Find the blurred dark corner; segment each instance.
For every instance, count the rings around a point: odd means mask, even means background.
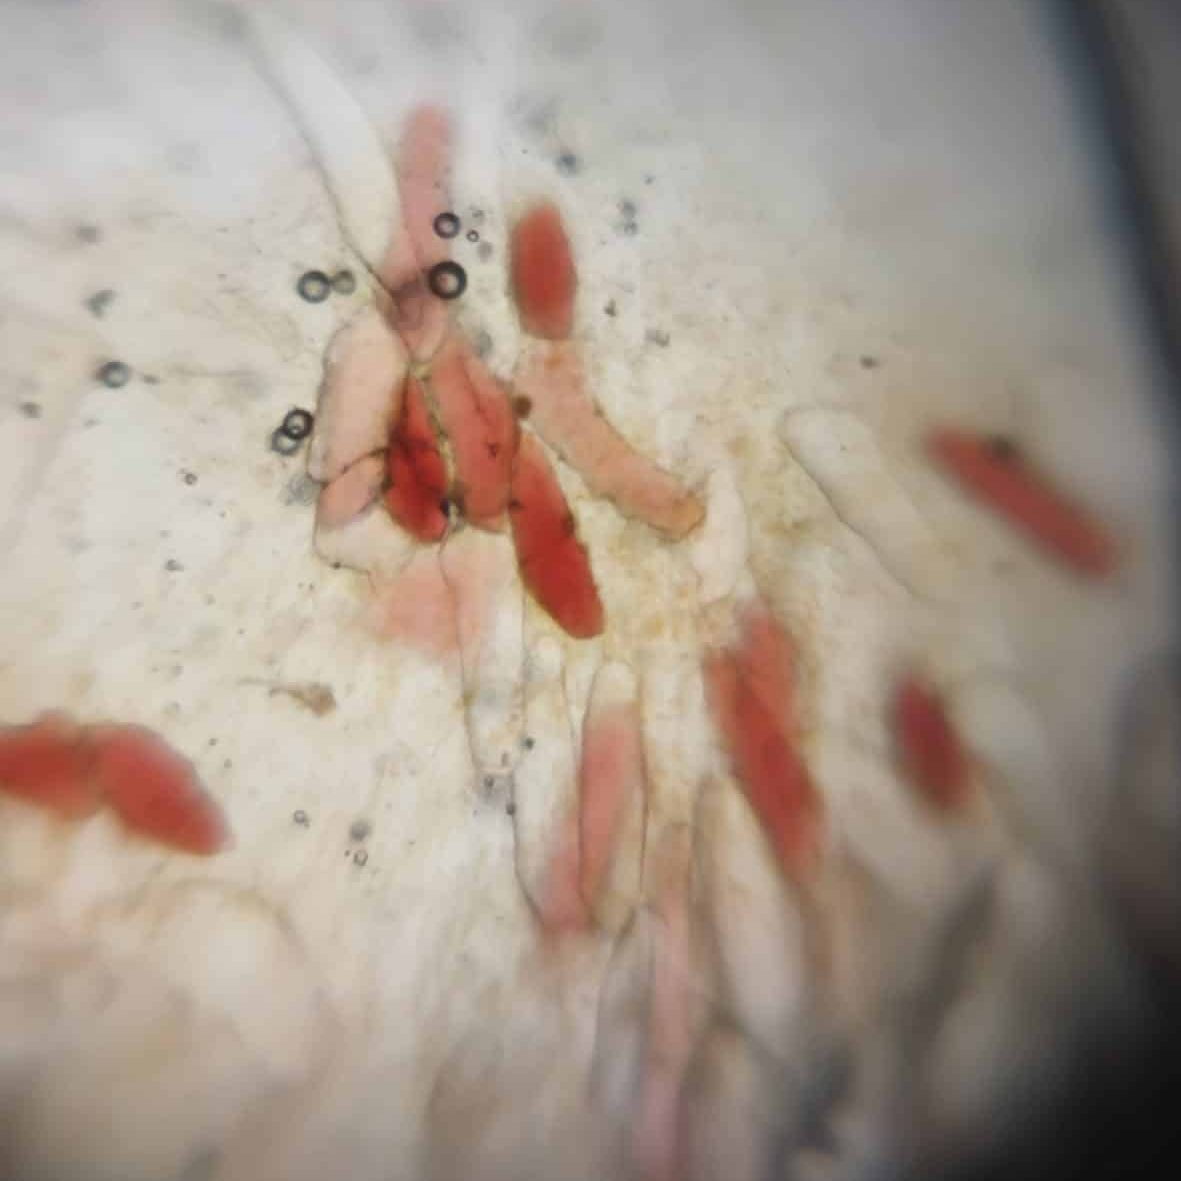
[[[1170,833],[1146,820],[1127,828],[1121,812],[1134,813],[1136,785],[1130,779],[1118,786],[1120,811],[1112,815],[1113,843],[1123,846],[1106,879],[1114,924],[1121,934],[1134,977],[1147,1000],[1145,1021],[1135,1035],[1095,1028],[1081,1039],[1060,1102],[990,1157],[927,1172],[932,1181],[1070,1177],[1168,1178],[1181,1176],[1181,854],[1176,823]],[[1053,53],[1064,60],[1082,124],[1090,129],[1098,179],[1125,251],[1126,265],[1140,303],[1145,347],[1156,363],[1164,419],[1174,433],[1173,455],[1181,443],[1181,0],[1050,0],[1046,35]],[[1174,812],[1181,788],[1181,755],[1176,738],[1181,721],[1178,657],[1166,669],[1169,748],[1153,772],[1160,791],[1171,794]],[[1178,472],[1173,472],[1172,497],[1178,499]],[[1133,690],[1131,709],[1141,708]]]

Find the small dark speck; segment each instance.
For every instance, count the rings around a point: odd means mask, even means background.
[[[651,175],[646,175],[644,178],[645,185],[650,185],[654,183],[655,178]]]
[[[477,248],[477,257],[482,261],[486,261],[492,257],[493,252],[493,248],[492,244],[486,241],[481,241]]]
[[[371,833],[372,827],[369,821],[363,818],[358,818],[351,825],[349,831],[350,839],[357,842],[363,842]]]
[[[638,212],[636,204],[632,201],[628,199],[620,200],[619,207],[619,211],[622,217],[627,221],[634,221]]]
[[[303,827],[309,827],[310,821],[307,812],[302,809],[298,809],[293,812],[292,819],[294,823]]]
[[[510,801],[506,803],[505,810],[506,814],[510,816],[514,816],[516,812],[516,807],[514,802]]]
[[[101,318],[110,304],[115,298],[115,292],[110,289],[102,289],[89,296],[85,302],[86,306],[95,317]]]
[[[42,408],[39,403],[32,401],[25,401],[20,404],[20,412],[26,417],[32,419],[40,418],[42,413]]]
[[[532,410],[532,401],[528,396],[518,395],[513,398],[512,405],[515,415],[519,418],[527,418]]]
[[[142,379],[145,384],[154,385],[159,384],[160,380],[158,376],[151,374],[143,374]]]
[[[635,236],[638,232],[638,224],[634,221],[625,221],[621,227],[621,232],[626,236]]]
[[[530,736],[526,736],[523,741],[525,748],[530,750],[534,748],[535,744],[534,738]]]
[[[479,232],[474,229],[470,229],[465,236],[468,241],[474,243],[479,241],[480,237]]]
[[[338,272],[333,277],[331,281],[333,291],[337,294],[344,295],[352,294],[356,288],[356,281],[355,277],[351,271],[346,269]]]
[[[103,364],[99,369],[97,374],[98,378],[102,383],[111,388],[118,388],[127,384],[131,376],[131,370],[126,363],[116,360],[112,360]]]
[[[165,563],[165,569],[170,572],[178,572],[184,569],[183,564],[178,560],[170,558]]]
[[[1002,435],[994,435],[988,441],[989,450],[997,458],[1004,461],[1011,461],[1018,458],[1019,452],[1017,445],[1012,438]]]
[[[485,775],[483,779],[483,785],[486,790],[491,790],[495,785],[495,778],[491,775]]]
[[[353,856],[354,864],[360,867],[366,865],[368,858],[368,853],[363,849],[357,851]]]
[[[645,334],[645,340],[650,343],[662,347],[668,347],[671,338],[668,332],[661,329],[648,329]]]
[[[233,760],[228,758],[223,760],[223,764],[222,765],[224,770],[228,770],[232,768],[233,764]]]
[[[604,307],[603,310],[606,315],[610,317],[615,317],[617,314],[617,307],[614,299],[610,299]]]
[[[580,170],[581,166],[579,158],[572,152],[567,151],[560,154],[555,161],[555,165],[558,171],[563,175],[569,176],[578,174]]]
[[[480,330],[477,334],[475,339],[474,346],[477,356],[484,360],[491,352],[493,348],[493,341],[491,335],[485,330]]]
[[[85,243],[92,244],[98,242],[102,236],[101,230],[98,226],[91,224],[81,224],[76,227],[75,234],[78,240]]]
[[[470,210],[470,217],[473,222],[478,223],[482,223],[485,217],[485,213],[482,208],[474,207]]]
[[[218,744],[218,738],[216,736],[208,738],[207,746],[213,747]]]
[[[871,370],[878,367],[880,363],[876,357],[869,355],[862,355],[859,359],[860,366],[864,369]]]
[[[195,485],[198,481],[198,476],[193,471],[182,471],[182,478],[185,484],[190,486]]]

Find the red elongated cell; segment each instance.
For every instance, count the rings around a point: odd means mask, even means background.
[[[730,653],[713,653],[705,659],[704,673],[711,712],[719,729],[736,776],[745,795],[787,873],[795,878],[806,874],[820,851],[821,803],[809,773],[784,725],[759,699],[744,678],[739,661]]]
[[[552,202],[542,202],[531,207],[512,228],[510,240],[510,266],[512,287],[522,328],[531,335],[553,340],[566,339],[572,330],[576,277],[570,246],[557,208]]]
[[[953,429],[938,429],[929,434],[925,443],[929,455],[967,491],[1008,520],[1047,551],[1086,575],[1098,577],[1112,573],[1117,563],[1116,544],[1106,528],[1089,513],[1050,485],[1049,481],[1010,450],[989,439]]]
[[[99,804],[99,797],[90,772],[91,752],[82,729],[62,714],[47,712],[29,725],[0,728],[0,792],[46,809],[65,819],[81,819],[95,812]]]
[[[761,600],[754,600],[742,611],[740,664],[747,686],[770,716],[777,719],[789,734],[794,732],[797,723],[794,700],[794,650],[790,636]]]
[[[192,765],[150,729],[129,725],[96,726],[92,732],[94,780],[106,802],[130,831],[166,846],[192,854],[209,855],[221,850],[228,838],[228,829],[219,807],[202,786]]]
[[[539,444],[528,434],[521,435],[512,482],[509,511],[513,540],[524,584],[532,596],[568,634],[576,638],[588,638],[600,634],[604,625],[604,613],[585,548],[577,538],[576,525],[559,484]]]
[[[969,762],[965,751],[940,699],[929,689],[914,678],[906,677],[896,688],[893,704],[893,726],[901,760],[911,781],[927,800],[940,809],[951,810],[961,805],[967,797],[969,786]]]
[[[423,361],[433,356],[447,335],[449,311],[446,302],[433,295],[425,278],[427,271],[449,257],[448,241],[434,233],[434,218],[449,208],[450,122],[445,110],[430,105],[413,109],[406,121],[398,148],[397,167],[400,212],[380,275],[390,295],[390,319],[413,357]]]
[[[449,440],[457,485],[463,489],[462,507],[465,517],[477,525],[499,525],[508,503],[518,434],[517,422],[505,390],[462,339],[454,337],[444,345],[432,364],[430,383],[441,424]]]
[[[406,382],[399,419],[391,436],[387,459],[388,488],[385,494],[385,503],[394,519],[421,542],[439,540],[446,529],[448,519],[443,503],[447,487],[446,469],[429,415],[423,389],[414,377]]]
[[[424,270],[449,256],[448,240],[436,233],[435,220],[440,213],[450,212],[451,123],[447,111],[435,106],[422,104],[410,112],[404,125],[398,152],[397,176],[402,216],[419,265]]]

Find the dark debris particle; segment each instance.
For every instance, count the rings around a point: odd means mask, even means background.
[[[190,486],[195,485],[198,481],[198,476],[193,472],[187,470],[180,473],[185,484]]]
[[[102,383],[110,388],[119,388],[127,384],[131,377],[131,368],[125,363],[118,360],[113,360],[105,363],[100,367],[97,373],[98,378]]]
[[[564,151],[555,159],[555,165],[559,173],[566,176],[570,176],[578,174],[581,168],[581,164],[577,155],[569,151]]]
[[[85,301],[85,305],[95,317],[102,318],[107,308],[115,298],[115,292],[110,289],[102,289],[89,296]]]
[[[314,418],[310,412],[301,408],[291,408],[284,417],[279,429],[287,438],[297,441],[301,441],[309,436],[312,430]]]
[[[495,788],[495,777],[491,775],[485,775],[483,778],[483,785],[486,791]]]
[[[876,357],[866,354],[859,357],[859,363],[862,369],[871,370],[877,368],[880,363]]]
[[[440,499],[438,506],[441,513],[446,517],[450,517],[452,509],[452,503],[450,499],[446,497]]]
[[[308,827],[311,823],[307,812],[302,809],[298,809],[293,812],[292,819],[295,824],[304,827]]]
[[[293,439],[284,433],[281,428],[276,428],[270,438],[270,444],[271,450],[284,457],[289,457],[293,455],[300,449],[301,441]]]
[[[317,270],[309,270],[300,277],[297,283],[297,291],[301,298],[310,303],[319,303],[327,299],[332,289],[332,282],[324,272]]]
[[[530,750],[534,748],[535,744],[534,738],[530,736],[526,736],[523,740],[523,743],[526,749]]]
[[[508,816],[514,816],[516,812],[516,804],[512,801],[508,801],[505,806],[505,811]]]
[[[100,227],[92,224],[79,224],[75,230],[75,234],[78,240],[85,243],[92,244],[101,240],[102,234]]]
[[[445,211],[438,214],[432,222],[434,231],[440,238],[451,239],[459,234],[461,227],[460,219],[453,211]]]
[[[363,818],[358,818],[351,825],[349,831],[350,839],[357,842],[363,842],[371,833],[372,827],[369,821]]]
[[[523,419],[528,417],[532,409],[532,401],[529,397],[522,395],[518,395],[512,398],[512,407],[516,416]]]
[[[176,559],[170,558],[165,563],[165,569],[170,572],[178,572],[183,570],[184,568],[182,563]]]
[[[648,329],[645,333],[645,340],[649,343],[662,347],[668,347],[671,338],[668,332],[661,329]]]
[[[626,236],[635,236],[638,232],[638,224],[634,221],[625,221],[621,227],[621,232]]]
[[[993,435],[988,440],[988,447],[994,457],[1007,462],[1017,460],[1019,456],[1019,450],[1015,441],[1010,437],[1003,435]]]
[[[632,201],[628,199],[624,199],[619,202],[619,212],[625,221],[635,221],[638,212],[636,204]]]
[[[432,266],[427,273],[427,281],[430,289],[439,299],[452,300],[461,296],[467,288],[467,278],[465,269],[453,260],[446,260]]]
[[[614,299],[610,299],[604,307],[603,310],[608,317],[615,317],[617,314],[617,307]]]
[[[484,359],[492,352],[493,346],[493,341],[491,335],[485,330],[480,330],[477,334],[473,346],[479,358]]]
[[[356,278],[350,270],[344,269],[335,274],[331,281],[332,289],[336,294],[343,295],[352,294],[356,289]]]
[[[480,237],[479,232],[474,229],[470,229],[465,236],[468,241],[474,243],[479,241]]]
[[[362,849],[357,851],[353,855],[353,863],[359,867],[364,866],[367,862],[368,858],[368,854],[366,850]]]
[[[34,401],[26,401],[21,403],[19,408],[21,413],[27,418],[34,419],[40,418],[42,414],[42,408],[40,404]]]

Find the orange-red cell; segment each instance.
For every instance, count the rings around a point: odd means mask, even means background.
[[[576,275],[570,247],[557,207],[552,202],[543,202],[532,206],[512,228],[510,240],[510,260],[511,280],[521,325],[524,331],[538,337],[554,340],[567,338],[572,330]]]
[[[509,513],[514,545],[524,584],[532,596],[568,634],[578,639],[598,635],[604,627],[604,614],[586,550],[577,537],[576,524],[559,485],[540,445],[528,434],[521,435],[512,482]]]
[[[935,429],[925,441],[929,455],[967,491],[1015,525],[1046,550],[1082,573],[1096,578],[1111,573],[1117,564],[1116,545],[1105,527],[1081,507],[1068,499],[1009,448],[1001,447],[993,440],[953,429]]]
[[[506,392],[463,340],[453,337],[440,351],[433,362],[430,381],[434,400],[451,449],[457,486],[462,489],[462,509],[466,518],[479,526],[502,524],[502,515],[507,507],[517,442],[518,425]]]
[[[228,829],[219,807],[203,788],[192,766],[155,733],[140,726],[114,725],[94,728],[92,735],[94,781],[106,802],[130,831],[166,846],[192,854],[209,855],[221,850],[228,838]]]
[[[910,780],[928,802],[943,810],[951,810],[964,803],[969,787],[969,763],[966,753],[941,701],[933,692],[913,678],[907,677],[896,687],[893,704],[893,728],[901,760]]]
[[[413,536],[422,541],[434,541],[442,537],[449,521],[443,503],[447,488],[446,469],[429,415],[425,395],[416,378],[408,378],[404,392],[400,416],[391,436],[387,459],[388,488],[384,497],[386,506],[395,520]]]
[[[782,719],[787,714],[787,706],[770,712],[743,674],[739,660],[729,653],[715,653],[706,657],[704,671],[710,708],[723,740],[737,779],[788,875],[799,878],[807,873],[819,855],[821,831],[821,802],[809,773]]]
[[[62,714],[46,713],[29,725],[0,728],[0,792],[46,809],[65,819],[78,820],[97,811],[99,797],[90,773],[91,753],[82,730]]]

